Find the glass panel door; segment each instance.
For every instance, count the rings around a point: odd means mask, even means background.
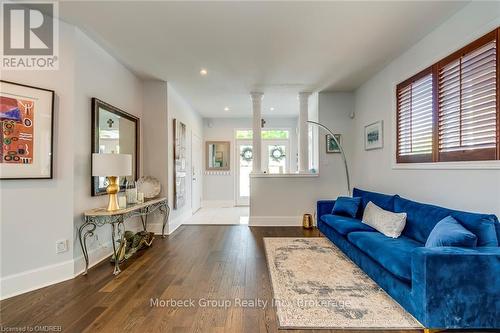
[[[251,143],[247,142],[238,142],[236,147],[237,151],[237,162],[238,160],[237,171],[236,187],[237,195],[237,205],[249,205],[250,185],[250,178],[249,176],[252,170],[253,152]]]
[[[289,172],[289,164],[290,160],[289,151],[289,147],[287,142],[263,142],[263,153],[264,155],[262,159],[264,167],[267,169],[268,173],[272,174],[285,173]]]

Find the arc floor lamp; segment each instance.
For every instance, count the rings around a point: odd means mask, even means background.
[[[334,134],[329,128],[322,124],[317,122],[308,120],[307,122],[311,124],[315,125],[325,130],[329,133],[330,133],[333,139],[339,148],[344,163],[347,182],[348,194],[351,195],[351,189],[350,178],[347,160],[345,154],[344,150],[342,146],[338,140],[336,138]]]

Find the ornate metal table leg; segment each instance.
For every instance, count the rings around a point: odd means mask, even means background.
[[[83,254],[85,261],[85,269],[82,275],[86,275],[88,271],[89,261],[88,252],[87,247],[86,240],[88,237],[92,237],[97,226],[94,222],[89,220],[85,217],[85,221],[79,229],[79,239]],[[85,230],[88,226],[92,227],[89,229]]]
[[[146,212],[145,215],[140,215],[141,221],[143,226],[143,230],[146,231],[147,231],[147,222],[148,216]]]
[[[116,246],[115,234],[118,229],[118,233],[119,231],[119,224],[123,224],[123,220],[119,220],[118,222],[111,223],[112,229],[112,235],[113,253],[115,262],[113,274],[118,275],[121,271],[119,266],[119,262],[118,253]],[[120,245],[123,240],[124,236],[124,232],[120,238]]]
[[[164,215],[162,229],[162,238],[165,238],[165,228],[168,221],[168,218],[170,213],[170,209],[169,205],[165,202],[165,204],[160,207],[160,210],[163,215]]]

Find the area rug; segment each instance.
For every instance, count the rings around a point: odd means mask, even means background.
[[[386,330],[395,329],[416,329],[424,327],[417,321],[386,293],[345,255],[326,238],[264,238],[265,247],[274,295],[273,304],[276,310],[280,328],[289,329],[382,329]]]

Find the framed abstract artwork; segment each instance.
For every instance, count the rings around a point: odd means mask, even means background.
[[[379,149],[383,148],[383,121],[379,121],[372,124],[365,126],[365,150],[368,150]]]
[[[53,90],[46,89],[0,80],[0,179],[52,179],[53,175],[52,169],[53,153],[54,94]]]
[[[334,140],[333,139],[331,134],[327,134],[326,137],[326,153],[340,153],[341,151],[339,146],[338,146],[336,141]],[[341,134],[335,134],[335,137],[340,144],[342,144],[341,141]]]

